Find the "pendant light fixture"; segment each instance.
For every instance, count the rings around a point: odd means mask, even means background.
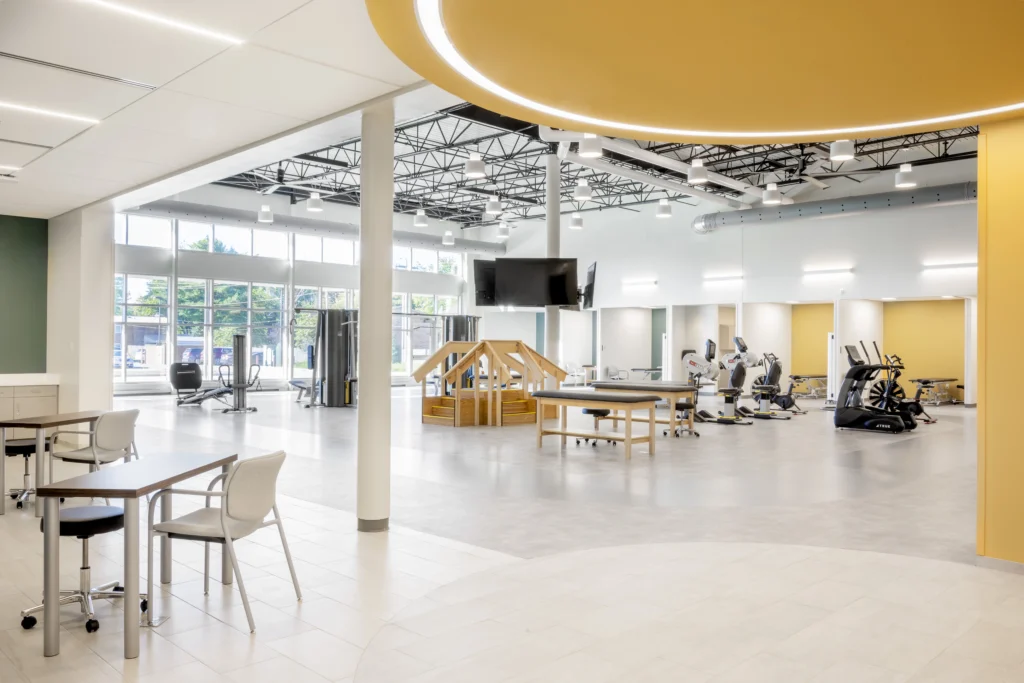
[[[501,222],[498,227],[496,236],[498,240],[505,240],[509,239],[510,235],[510,231],[509,227],[505,222]]]
[[[442,246],[455,246],[455,239],[451,230],[447,230],[444,234],[442,238]]]
[[[583,139],[578,144],[578,153],[580,157],[587,158],[598,158],[602,156],[603,150],[600,140],[596,135],[588,133],[584,133]]]
[[[838,140],[830,144],[830,161],[835,162],[841,162],[855,159],[855,149],[854,142],[850,140]]]
[[[912,166],[910,163],[900,164],[900,169],[895,175],[895,187],[899,189],[907,189],[916,187],[917,183],[914,177]]]
[[[413,225],[418,228],[424,228],[428,227],[428,222],[426,217],[425,210],[421,209],[417,209]]]
[[[656,214],[656,217],[660,219],[671,218],[672,214],[672,208],[667,198],[661,198],[659,202]]]
[[[593,193],[592,188],[590,188],[587,180],[583,178],[579,178],[577,186],[573,189],[573,199],[580,202],[590,201],[593,197]]]
[[[257,218],[257,222],[261,223],[265,223],[269,224],[274,222],[273,214],[269,205],[262,205],[258,213]]]
[[[485,209],[485,213],[489,215],[500,215],[502,212],[502,204],[498,196],[491,195],[487,200]]]
[[[768,183],[762,194],[762,203],[767,206],[779,205],[782,201],[782,196],[778,189],[776,183]]]
[[[486,177],[486,168],[481,156],[480,152],[469,152],[469,159],[465,162],[464,171],[464,176],[468,179],[478,179]]]
[[[310,212],[322,212],[324,209],[324,205],[320,193],[315,192],[307,199],[306,206],[306,210]]]
[[[583,230],[583,219],[580,213],[576,212],[571,213],[570,225],[570,229],[575,230]]]
[[[706,184],[708,181],[707,171],[704,167],[704,163],[702,159],[693,159],[687,175],[689,184],[696,185]]]

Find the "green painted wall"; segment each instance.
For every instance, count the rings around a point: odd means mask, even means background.
[[[666,309],[653,309],[651,318],[652,332],[651,362],[649,367],[653,368],[660,367],[662,363],[662,348],[663,344],[662,336],[666,331]]]
[[[47,294],[48,220],[6,216],[0,215],[0,322],[0,374],[29,373],[41,373],[46,371],[46,314]]]
[[[534,349],[541,355],[545,353],[544,349],[545,335],[545,312],[538,312],[536,315],[536,333]]]

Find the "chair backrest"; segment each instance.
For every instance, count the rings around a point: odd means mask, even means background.
[[[139,412],[138,408],[131,410],[107,412],[100,416],[95,425],[95,447],[105,450],[122,450],[127,451],[131,446],[134,440],[135,426]]]
[[[772,360],[769,365],[768,369],[766,373],[764,383],[768,385],[778,385],[781,378],[781,374],[782,370],[781,365],[777,360]]]
[[[745,381],[746,373],[746,367],[742,364],[737,364],[734,368],[730,376],[729,387],[735,389],[742,389]]]
[[[276,499],[276,486],[277,478],[285,458],[283,450],[274,453],[249,459],[237,461],[228,474],[225,484],[225,513],[232,518],[245,521],[262,521],[275,505]]]
[[[612,364],[607,367],[607,374],[609,379],[616,379],[620,372],[618,368]]]
[[[199,390],[202,386],[202,373],[201,366],[196,363],[171,363],[169,373],[169,380],[173,389],[179,391]]]

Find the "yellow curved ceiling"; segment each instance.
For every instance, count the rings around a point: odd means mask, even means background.
[[[426,79],[467,100],[503,114],[556,127],[642,139],[738,142],[838,139],[937,129],[1024,115],[1024,1],[992,0],[974,4],[944,0],[719,1],[653,0],[366,0],[369,14],[382,39],[397,56]],[[417,2],[421,13],[432,5],[443,21],[440,33],[473,70],[517,97],[499,95],[462,74],[428,39],[430,22],[417,19]]]

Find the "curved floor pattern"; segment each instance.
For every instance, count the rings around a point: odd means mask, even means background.
[[[516,562],[451,583],[410,604],[373,637],[356,670],[354,682],[407,681],[416,683],[505,682],[641,683],[674,682],[894,683],[1024,681],[1024,576],[948,562],[870,552],[797,546],[742,543],[674,543],[603,548]]]

